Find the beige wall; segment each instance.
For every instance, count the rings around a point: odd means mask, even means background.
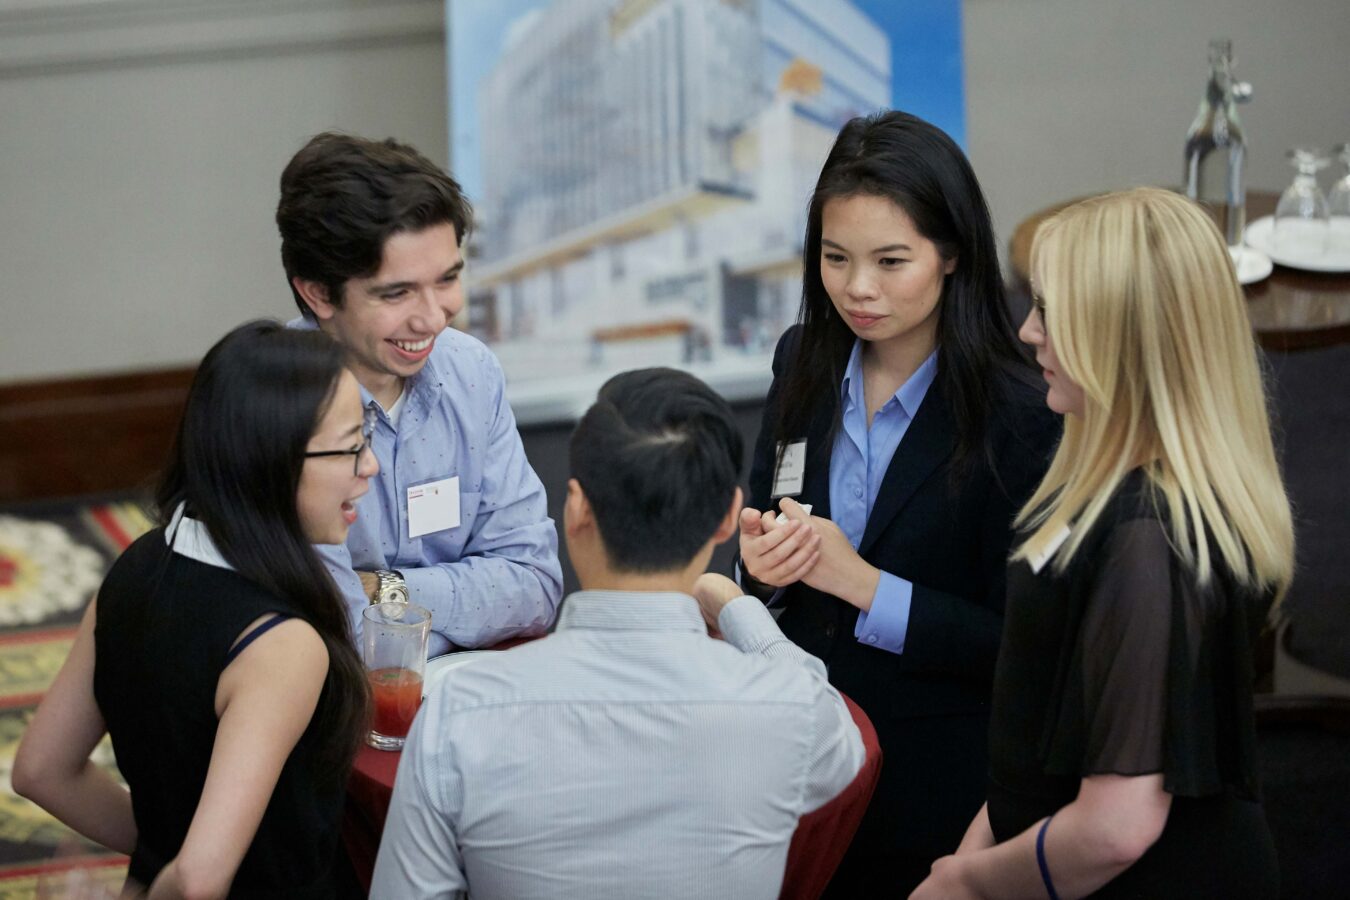
[[[0,372],[0,383],[73,374],[135,370],[192,363],[230,327],[249,317],[295,315],[278,258],[278,240],[272,220],[280,168],[309,135],[330,128],[407,139],[441,163],[447,156],[443,0],[288,0],[277,5],[238,0],[104,0],[78,5],[66,0],[9,0],[0,6]]]
[[[443,0],[381,0],[0,0],[0,383],[73,374],[134,370],[190,363],[230,326],[255,315],[289,316],[293,308],[281,273],[272,218],[279,169],[307,136],[326,128],[402,137],[442,162],[447,155]],[[1289,180],[1281,152],[1294,141],[1350,141],[1350,91],[1346,81],[1350,12],[1345,0],[965,0],[968,148],[990,199],[1003,242],[1023,215],[1056,200],[1113,187],[1179,181],[1183,138],[1204,84],[1207,39],[1222,33],[1234,39],[1240,75],[1254,82],[1256,99],[1243,112],[1251,137],[1250,185],[1279,189]]]
[[[1059,199],[1141,184],[1181,184],[1185,133],[1195,113],[1208,75],[1207,44],[1211,36],[1232,38],[1238,76],[1253,83],[1254,99],[1240,111],[1248,133],[1248,186],[1280,191],[1293,179],[1282,153],[1300,141],[1329,145],[1350,140],[1350,2],[1336,0],[964,0],[964,21],[968,148],[991,205],[1004,245],[1014,226],[1026,215]]]

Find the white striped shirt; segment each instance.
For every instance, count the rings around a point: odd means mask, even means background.
[[[789,841],[801,815],[822,805],[851,783],[865,756],[857,728],[820,662],[788,641],[757,599],[742,596],[726,606],[718,622],[726,642],[709,639],[696,600],[683,594],[582,592],[569,596],[553,636],[456,668],[424,705],[407,741],[378,858],[370,897],[395,900],[471,896],[476,900],[578,897],[619,900],[726,897],[747,900],[778,897]]]

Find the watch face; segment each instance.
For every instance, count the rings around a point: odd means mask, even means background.
[[[405,586],[397,584],[387,587],[380,591],[380,602],[394,602],[407,603],[409,600],[409,595]]]

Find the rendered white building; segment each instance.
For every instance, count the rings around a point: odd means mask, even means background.
[[[652,364],[697,364],[764,352],[795,315],[800,293],[800,255],[807,200],[827,150],[844,120],[890,105],[890,39],[847,0],[557,0],[520,23],[478,93],[484,186],[470,272],[470,329],[491,342],[514,380]]]

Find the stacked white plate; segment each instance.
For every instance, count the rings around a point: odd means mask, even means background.
[[[1332,217],[1327,241],[1307,246],[1295,244],[1291,246],[1287,240],[1275,240],[1273,217],[1267,216],[1258,219],[1248,224],[1245,233],[1245,241],[1249,247],[1264,253],[1274,262],[1286,267],[1315,272],[1331,273],[1350,272],[1350,217]]]
[[[1239,283],[1243,285],[1253,284],[1263,280],[1270,275],[1273,269],[1273,263],[1269,256],[1259,250],[1249,247],[1229,247],[1229,253],[1235,267]]]

